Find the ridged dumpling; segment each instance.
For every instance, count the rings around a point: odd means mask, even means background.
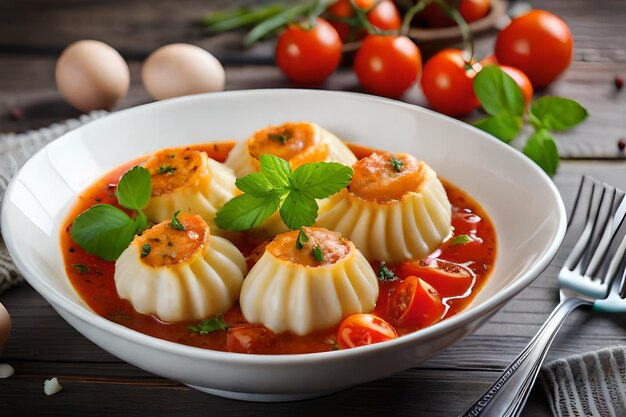
[[[390,262],[397,262],[409,259],[419,259],[430,254],[452,234],[451,217],[451,206],[444,188],[434,171],[425,163],[407,154],[374,154],[353,164],[354,174],[349,187],[330,197],[327,202],[320,210],[316,225],[338,232],[352,241],[368,260],[378,260]]]
[[[141,236],[136,236],[129,246],[116,261],[114,277],[116,288],[120,297],[128,300],[135,309],[141,313],[154,315],[163,321],[174,322],[204,319],[228,311],[238,298],[247,268],[244,257],[234,245],[224,238],[210,235],[209,227],[199,215],[186,214],[176,217],[178,224],[169,221],[165,221],[143,232]]]
[[[260,323],[277,333],[287,331],[302,335],[337,325],[349,314],[369,312],[374,308],[378,295],[379,289],[376,275],[369,263],[348,239],[344,238],[338,233],[319,228],[303,228],[301,232],[293,231],[279,235],[267,245],[263,254],[247,276],[241,291],[240,304],[242,312],[246,320],[251,323]],[[305,238],[299,237],[299,233],[304,234]]]
[[[270,154],[281,158],[289,162],[292,169],[309,162],[338,162],[347,165],[351,165],[357,161],[356,157],[344,143],[332,133],[313,123],[304,122],[286,123],[276,126],[269,126],[257,131],[247,140],[239,142],[230,152],[225,164],[233,170],[237,178],[259,171],[259,157],[263,154]]]
[[[211,233],[220,235],[224,233],[216,226],[214,221],[216,211],[235,195],[236,190],[234,173],[228,167],[208,157],[206,153],[188,148],[167,148],[154,153],[143,165],[148,169],[152,178],[152,195],[144,211],[149,220],[156,223],[169,219],[175,211],[180,210],[191,212],[200,215],[207,223],[211,229]]]

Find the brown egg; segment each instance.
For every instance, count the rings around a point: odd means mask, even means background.
[[[225,76],[224,69],[220,62],[211,54],[202,48],[188,44],[178,43],[164,46],[153,52],[142,65],[142,79],[145,88],[152,97],[157,100],[193,94],[220,91],[224,90]]]
[[[7,311],[0,302],[0,353],[3,348],[11,330],[11,319]]]
[[[125,61],[117,51],[103,42],[92,40],[82,40],[71,44],[63,51],[56,63],[55,74],[57,88],[66,100],[73,106],[82,111],[86,112],[97,109],[103,109],[110,110],[127,94],[130,82],[130,75],[128,66]]]

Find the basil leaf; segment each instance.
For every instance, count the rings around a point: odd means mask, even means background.
[[[520,132],[523,122],[522,116],[514,116],[507,113],[500,113],[502,114],[481,119],[472,123],[476,127],[486,132],[491,134],[505,143],[508,143]]]
[[[273,185],[264,173],[252,173],[241,178],[237,179],[235,184],[238,189],[244,192],[255,196],[260,197],[265,195],[273,190]]]
[[[325,198],[338,192],[349,184],[354,171],[351,167],[335,162],[318,162],[316,163],[308,163],[297,168],[293,173],[293,184],[294,188],[313,198]]]
[[[289,164],[284,160],[278,157],[268,154],[260,155],[260,166],[261,172],[274,187],[287,187],[290,185],[291,171]]]
[[[135,230],[135,234],[138,234],[144,231],[144,230],[148,228],[148,221],[146,215],[141,211],[137,211],[137,215],[135,219],[134,218]]]
[[[281,218],[286,226],[292,230],[296,230],[300,229],[304,226],[310,226],[316,221],[318,212],[318,206],[314,198],[296,190],[291,190],[286,196],[281,203],[279,211]]]
[[[545,129],[541,129],[530,137],[523,150],[524,154],[526,155],[541,167],[547,174],[551,176],[555,173],[559,163],[559,157],[556,145],[550,133]]]
[[[128,246],[131,242],[135,234],[136,226],[126,213],[119,209],[113,206],[104,204],[99,204],[92,207],[79,215],[74,221],[70,231],[70,235],[74,241],[88,253],[96,255],[105,260],[109,261],[116,260],[119,256]]]
[[[474,91],[484,110],[489,114],[493,116],[503,113],[515,116],[522,116],[525,109],[525,104],[523,94],[517,83],[497,65],[492,65],[483,68],[474,78],[473,83]]]
[[[120,180],[116,190],[116,194],[119,204],[126,208],[140,210],[146,206],[151,195],[151,177],[149,171],[145,168],[138,166],[136,166],[124,174]]]
[[[452,240],[452,244],[457,245],[461,245],[472,242],[473,240],[470,236],[466,235],[458,235]]]
[[[249,229],[259,225],[273,214],[277,210],[281,196],[279,193],[272,193],[261,197],[257,197],[250,194],[244,194],[236,197],[228,201],[216,214],[215,221],[219,228],[226,230],[241,231]]]
[[[587,110],[574,100],[558,97],[547,96],[539,99],[532,104],[530,112],[534,120],[538,120],[543,128],[554,131],[562,131],[567,130],[575,126],[584,120],[588,115]]]

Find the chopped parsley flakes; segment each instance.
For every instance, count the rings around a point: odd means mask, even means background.
[[[402,171],[404,167],[404,162],[393,155],[392,154],[390,161],[391,164],[393,168],[396,173],[402,172]]]
[[[459,235],[454,238],[452,242],[455,245],[461,245],[472,242],[473,239],[470,236],[466,235]]]
[[[181,224],[177,216],[180,213],[180,209],[173,214],[170,224],[170,227],[176,230],[183,231],[185,230],[184,226]]]
[[[160,174],[173,175],[177,168],[167,165],[161,165],[158,169],[157,174]]]
[[[324,256],[321,247],[318,245],[312,249],[311,254],[316,261],[319,262],[323,262],[324,260]]]
[[[223,314],[219,314],[211,318],[203,320],[196,326],[192,325],[187,326],[188,330],[195,333],[199,333],[201,335],[205,335],[216,331],[225,330],[230,326],[224,321]]]
[[[143,258],[149,255],[151,251],[151,245],[149,244],[143,244],[141,250],[141,258]]]
[[[394,281],[398,279],[394,272],[390,270],[387,266],[385,262],[381,262],[377,275],[379,280],[386,282]]]
[[[90,268],[87,266],[83,264],[71,264],[72,267],[77,270],[80,274],[86,273],[90,271]]]
[[[279,142],[281,145],[286,143],[291,137],[291,133],[290,131],[286,131],[282,133],[269,133],[268,136],[269,139]]]
[[[309,241],[309,240],[308,236],[306,234],[302,228],[301,228],[298,234],[296,242],[296,247],[299,251],[300,250],[305,246],[303,245]]]

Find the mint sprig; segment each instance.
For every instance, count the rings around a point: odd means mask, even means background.
[[[70,235],[74,242],[87,252],[108,261],[116,260],[119,256],[128,246],[136,234],[140,233],[149,226],[145,214],[141,211],[147,204],[151,194],[151,177],[147,169],[136,166],[122,176],[116,190],[116,194],[119,204],[123,207],[137,211],[133,219],[123,211],[114,206],[106,204],[96,204],[82,213],[74,220],[70,231]]]
[[[545,96],[535,101],[527,112],[522,91],[515,81],[497,65],[484,67],[475,77],[473,83],[474,91],[484,110],[488,113],[489,117],[478,120],[473,125],[508,143],[518,135],[526,118],[534,128],[535,132],[528,140],[522,152],[536,163],[550,176],[555,173],[559,163],[559,154],[551,132],[561,132],[574,127],[584,120],[588,115],[587,110],[574,100],[558,97]]]
[[[243,231],[258,226],[278,210],[285,225],[292,230],[298,230],[315,222],[318,212],[317,199],[325,198],[338,192],[349,184],[353,173],[352,168],[336,162],[318,162],[305,164],[292,171],[288,163],[279,157],[265,154],[260,156],[260,172],[251,174],[237,180],[235,185],[245,193],[230,200],[217,212],[215,222],[223,230]]]

